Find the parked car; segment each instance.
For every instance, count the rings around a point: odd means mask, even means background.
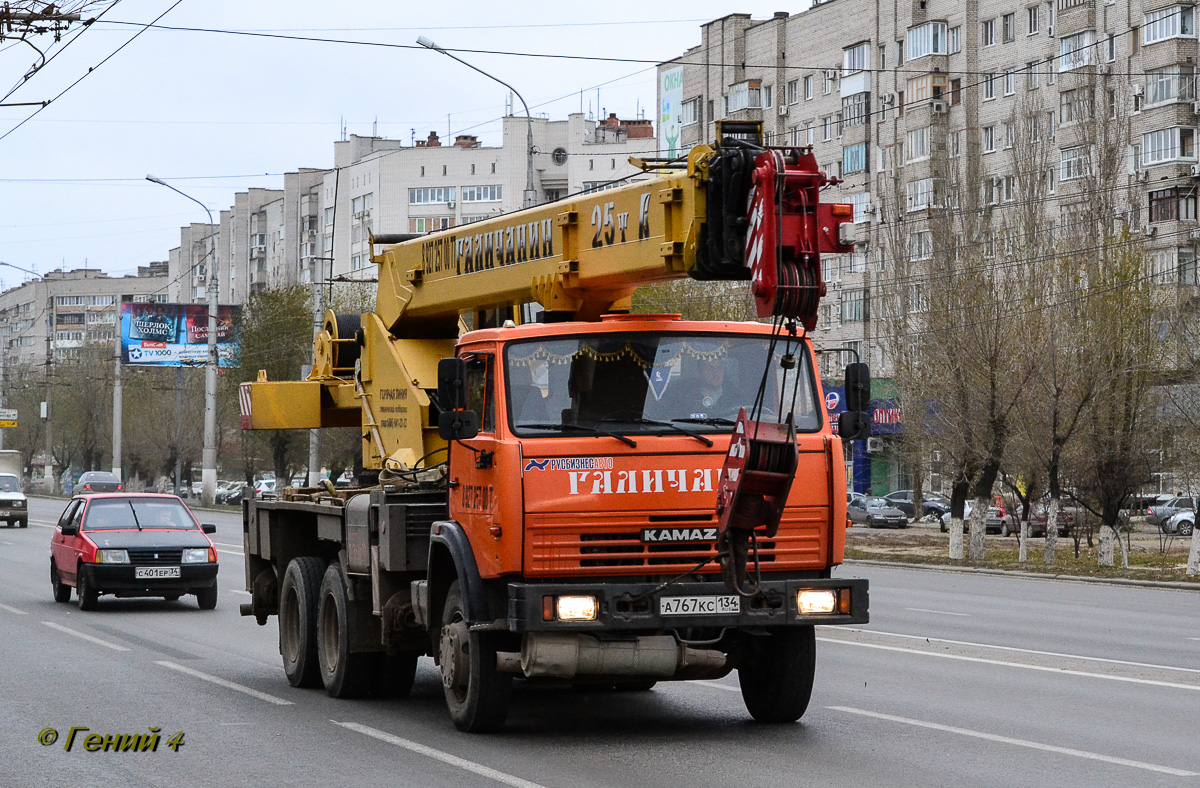
[[[1046,533],[1049,509],[1049,498],[1044,498],[1032,504],[1029,515],[1029,533],[1031,537],[1044,537]],[[1058,535],[1062,537],[1068,536],[1077,519],[1077,511],[1075,507],[1065,505],[1065,500],[1060,509],[1058,517]],[[1019,529],[1014,526],[1010,525],[1002,530],[1002,536],[1017,535]]]
[[[98,494],[77,496],[70,501],[58,521],[51,539],[50,577],[56,602],[69,603],[74,587],[80,610],[95,610],[100,594],[111,594],[118,597],[162,597],[172,602],[185,594],[194,594],[201,609],[210,610],[216,606],[218,562],[215,547],[208,535],[215,532],[215,525],[200,525],[182,500],[175,496],[139,494]]]
[[[16,474],[6,473],[0,473],[0,520],[4,520],[6,525],[10,527],[26,528],[28,524],[28,504],[26,496],[22,491],[20,479]]]
[[[261,496],[265,494],[273,494],[276,490],[276,481],[273,477],[269,479],[263,479],[257,482],[255,489],[256,495]]]
[[[897,490],[885,496],[890,505],[902,511],[908,518],[916,518],[913,502],[913,490]],[[923,496],[923,516],[930,515],[940,518],[943,513],[949,511],[950,503],[947,499],[935,493],[928,493]]]
[[[1173,533],[1182,536],[1192,536],[1195,525],[1196,514],[1194,510],[1183,509],[1173,515],[1160,525],[1161,530],[1165,533]]]
[[[1154,526],[1163,527],[1167,520],[1182,510],[1190,510],[1194,512],[1196,508],[1196,499],[1191,496],[1178,496],[1170,499],[1164,504],[1154,505],[1148,508],[1146,514],[1146,524]]]
[[[848,513],[852,522],[864,523],[870,527],[889,527],[902,528],[907,527],[908,520],[903,511],[891,505],[885,498],[864,496],[853,501],[848,504]]]
[[[123,491],[123,486],[119,478],[111,472],[101,471],[89,471],[82,474],[75,486],[74,493],[85,495],[99,493],[111,493]]]
[[[985,520],[985,533],[1001,534],[1004,524],[1004,514],[1000,508],[994,505],[989,507]],[[969,519],[973,508],[972,501],[966,501],[964,508],[964,516],[963,525],[964,533],[969,530]],[[948,533],[951,516],[948,507],[946,512],[941,517],[940,531],[944,533]]]

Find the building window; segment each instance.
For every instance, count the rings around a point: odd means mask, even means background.
[[[805,130],[806,138],[806,145],[811,146],[815,143],[814,125],[811,121],[806,124]]]
[[[443,203],[451,203],[455,201],[456,187],[431,187],[425,188],[409,189],[409,205]],[[361,214],[362,204],[356,199],[352,207],[355,215]]]
[[[502,200],[502,186],[498,185],[491,185],[487,186],[466,186],[462,187],[462,201],[465,203],[480,202],[498,202]]]
[[[813,75],[810,74],[804,77],[804,99],[809,100],[813,99],[814,93],[814,82]]]
[[[1036,89],[1040,87],[1040,63],[1036,62],[1027,63],[1027,89]]]
[[[698,97],[690,100],[683,102],[681,108],[681,126],[687,126],[698,123],[698,112],[700,100]],[[555,163],[563,163],[558,161],[558,148],[555,152]],[[565,162],[565,151],[563,151],[563,158]]]
[[[957,105],[961,103],[962,90],[960,77],[950,81],[950,101],[951,105]]]
[[[798,103],[799,97],[799,80],[792,80],[787,83],[786,90],[786,100],[789,105]]]
[[[995,143],[995,125],[982,127],[982,141],[984,153],[994,152],[996,150]]]
[[[947,75],[939,73],[924,75],[908,80],[906,84],[906,94],[909,104],[916,104],[930,99],[939,100],[943,98],[947,84]]]
[[[961,52],[961,26],[956,26],[948,29],[947,34],[947,50],[948,54],[957,54]]]
[[[932,204],[933,186],[933,180],[929,178],[906,183],[906,211],[911,212],[927,208]]]
[[[863,92],[842,98],[842,111],[843,127],[848,128],[858,126],[866,123],[869,117],[869,92]]]
[[[1145,102],[1150,105],[1177,100],[1192,101],[1195,97],[1195,81],[1194,68],[1190,66],[1184,67],[1177,66],[1169,68],[1147,71],[1146,77]]]
[[[995,19],[982,22],[981,27],[981,37],[980,42],[981,46],[990,46],[996,44],[996,30]]]
[[[1116,60],[1115,35],[1111,33],[1107,35],[1106,52],[1106,62],[1113,62]]]
[[[1002,16],[1002,32],[1004,44],[1015,40],[1015,15],[1011,13]]]
[[[1004,149],[1012,149],[1014,145],[1014,125],[1010,122],[1003,123],[1004,129]]]
[[[823,76],[823,94],[828,95],[832,93],[835,74],[834,70],[825,70]]]
[[[948,154],[949,158],[958,158],[961,154],[961,131],[954,131],[949,133],[947,140]]]
[[[908,30],[907,39],[908,59],[912,61],[928,55],[942,55],[947,54],[947,24],[943,22],[929,22]]]
[[[861,42],[843,50],[843,67],[842,76],[845,77],[866,69],[870,68],[869,57],[870,53],[869,42]]]
[[[1061,54],[1059,72],[1067,72],[1084,66],[1093,65],[1096,61],[1094,54],[1095,35],[1094,31],[1084,31],[1074,35],[1063,37],[1060,43],[1060,50]]]
[[[986,101],[995,99],[996,95],[995,87],[996,89],[996,74],[984,74],[983,82],[984,94],[983,100]]]
[[[823,141],[830,141],[832,137],[833,116],[826,116],[821,119],[822,127],[822,135]]]
[[[85,296],[58,296],[55,303],[59,306],[81,306],[85,305]]]
[[[1150,44],[1171,38],[1189,36],[1194,33],[1193,20],[1194,10],[1191,5],[1175,5],[1153,11],[1145,14],[1142,30],[1142,44]]]
[[[735,112],[744,109],[760,109],[762,105],[762,97],[761,80],[748,80],[732,86],[728,97],[728,112]]]
[[[773,85],[768,85],[762,87],[762,105],[764,109],[771,109],[774,105]]]
[[[933,255],[932,231],[926,230],[909,234],[909,256],[912,261],[931,259]]]
[[[843,291],[841,303],[841,322],[848,323],[865,322],[869,316],[869,303],[866,289],[861,289]]]
[[[929,137],[927,128],[918,128],[908,132],[906,139],[906,162],[913,162],[927,158],[929,155]]]
[[[1182,248],[1178,250],[1178,262],[1179,284],[1184,285],[1196,285],[1200,283],[1197,278],[1197,267],[1195,253],[1192,249]]]
[[[1093,114],[1091,96],[1087,87],[1086,88],[1061,91],[1059,95],[1060,101],[1059,117],[1062,124],[1067,124],[1090,119]]]
[[[1035,5],[1027,8],[1027,35],[1034,35],[1040,31],[1040,6]]]
[[[1007,69],[1004,74],[1004,95],[1009,96],[1015,94],[1016,74],[1016,69]]]
[[[1182,188],[1172,188],[1149,192],[1148,198],[1149,208],[1149,222],[1156,222],[1180,220],[1196,221],[1197,217],[1197,202],[1194,190]]]
[[[1143,166],[1149,166],[1178,159],[1196,159],[1194,143],[1195,129],[1188,127],[1174,127],[1143,134]]]
[[[867,221],[867,206],[871,204],[871,196],[869,192],[861,192],[846,196],[846,201],[853,206],[854,212],[853,222],[857,223]]]
[[[1088,170],[1088,158],[1085,146],[1063,149],[1060,154],[1060,181],[1068,181],[1084,177]]]
[[[842,163],[843,175],[864,171],[866,168],[866,142],[843,147],[843,161]]]

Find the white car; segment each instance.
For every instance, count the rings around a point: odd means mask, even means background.
[[[0,473],[0,520],[4,520],[7,525],[25,529],[28,525],[28,505],[26,497],[21,490],[20,478],[14,474]]]

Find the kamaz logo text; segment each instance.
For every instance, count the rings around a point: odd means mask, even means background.
[[[717,538],[717,527],[704,527],[702,528],[644,528],[641,532],[641,542],[648,543],[671,542],[675,543],[684,542],[714,542]]]

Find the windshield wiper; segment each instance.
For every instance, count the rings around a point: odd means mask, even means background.
[[[515,425],[516,428],[527,428],[552,430],[561,432],[571,430],[589,432],[595,435],[615,438],[627,444],[631,447],[636,448],[637,444],[634,440],[626,436],[595,427],[577,424],[533,423],[520,423]]]
[[[714,445],[712,440],[702,435],[669,422],[650,419],[642,417],[626,418],[607,417],[596,420],[602,422],[612,422],[636,424],[651,426],[665,427],[703,442],[708,448]]]
[[[132,501],[128,501],[129,506],[137,527],[139,531],[143,530],[140,524],[140,521],[137,515]]]
[[[702,424],[712,426],[733,426],[737,423],[733,420],[719,417],[691,417],[687,418],[677,418],[669,420],[674,423]]]

